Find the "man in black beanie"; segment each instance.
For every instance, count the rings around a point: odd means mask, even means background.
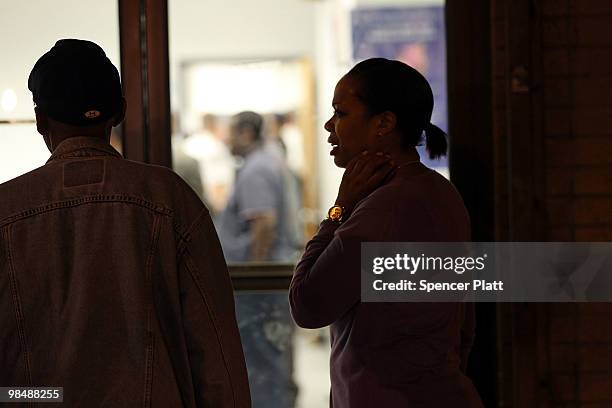
[[[182,179],[166,168],[124,160],[109,144],[111,129],[122,122],[126,107],[117,70],[99,46],[87,40],[61,40],[37,61],[27,83],[33,95],[38,130],[53,155],[45,165],[0,186],[0,386],[21,387],[63,387],[64,406],[227,407],[250,407],[250,399],[245,364],[235,317],[232,288],[219,242],[207,209]]]

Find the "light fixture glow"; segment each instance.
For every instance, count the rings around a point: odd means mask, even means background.
[[[17,96],[14,90],[10,89],[6,89],[2,94],[0,101],[0,105],[3,111],[8,112],[12,112],[16,108],[17,102]]]

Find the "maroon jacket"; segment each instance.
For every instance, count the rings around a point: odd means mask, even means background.
[[[168,169],[124,160],[108,143],[96,138],[75,137],[65,140],[56,149],[46,165],[0,186],[0,386],[64,386],[64,406],[163,407],[250,407],[250,399],[245,364],[235,317],[232,289],[223,255],[207,209],[181,178]]]
[[[396,175],[360,202],[348,220],[339,226],[331,221],[323,221],[317,234],[307,245],[305,253],[297,266],[290,288],[291,313],[299,326],[310,328],[331,325],[331,402],[334,408],[411,407],[433,407],[480,408],[482,403],[470,380],[463,373],[474,336],[473,305],[458,303],[360,303],[360,260],[361,242],[461,242],[470,240],[469,217],[460,196],[451,184],[439,174],[420,165],[398,169]]]

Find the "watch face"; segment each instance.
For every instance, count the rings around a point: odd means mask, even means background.
[[[333,206],[329,211],[329,218],[333,220],[337,220],[341,218],[342,214],[342,208],[338,206]]]

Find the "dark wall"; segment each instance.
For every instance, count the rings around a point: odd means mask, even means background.
[[[496,239],[501,240],[532,241],[608,241],[612,236],[612,0],[491,0],[491,46],[495,177]],[[557,304],[505,304],[499,306],[499,405],[513,407],[612,407],[612,304]]]

